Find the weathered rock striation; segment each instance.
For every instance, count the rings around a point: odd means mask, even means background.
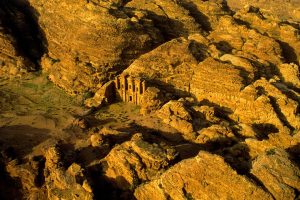
[[[237,2],[233,0],[228,0],[228,5],[235,10],[241,9],[245,6],[249,5],[261,8],[265,14],[276,17],[283,20],[290,20],[298,22],[300,21],[300,11],[299,7],[300,5],[299,1],[295,0],[286,1],[278,0],[242,0]]]
[[[43,56],[42,63],[42,68],[49,73],[49,78],[59,86],[71,93],[82,93],[90,90],[94,92],[98,84],[102,84],[121,71],[137,57],[150,49],[156,44],[161,42],[161,38],[158,30],[153,27],[144,27],[142,18],[141,22],[133,20],[113,2],[100,2],[54,1],[39,1],[31,0],[30,3],[36,9],[39,14],[39,22],[45,33],[48,43],[48,53]]]
[[[64,0],[0,0],[0,197],[35,199],[226,199],[300,199],[300,81],[299,77],[300,47],[299,4],[297,0],[244,0],[240,1],[208,0],[94,0],[85,1]],[[29,73],[37,70],[41,73]]]
[[[152,144],[148,142],[143,139],[142,134],[134,134],[131,140],[113,148],[109,154],[103,159],[103,163],[104,177],[110,182],[116,185],[116,187],[124,190],[133,190],[142,182],[154,179],[156,177],[165,170],[176,157],[178,153],[172,148],[167,146],[163,146],[156,144]]]
[[[223,198],[250,199],[254,198],[263,199],[272,199],[271,195],[267,193],[261,188],[257,186],[247,178],[237,174],[231,167],[227,165],[221,157],[204,152],[200,152],[195,158],[185,160],[175,165],[164,173],[160,178],[152,181],[137,188],[135,192],[135,197],[138,199],[162,199],[162,200],[171,198],[174,199],[216,199]]]

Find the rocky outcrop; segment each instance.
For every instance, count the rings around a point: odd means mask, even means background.
[[[41,156],[36,156],[32,158],[27,162],[22,163],[17,159],[10,161],[6,166],[8,172],[10,176],[15,178],[19,177],[22,185],[23,193],[24,197],[31,199],[58,199],[62,198],[69,199],[69,198],[76,199],[93,199],[93,195],[91,187],[85,176],[83,168],[79,165],[73,162],[70,166],[66,166],[66,164],[63,160],[62,154],[57,146],[53,146],[46,150],[45,157]]]
[[[154,179],[156,177],[165,170],[176,157],[178,155],[174,149],[167,146],[163,146],[156,144],[152,144],[148,142],[143,139],[141,134],[135,134],[130,141],[124,142],[124,143],[113,148],[107,156],[103,160],[103,168],[104,176],[108,181],[113,183],[117,188],[124,190],[132,190],[138,186],[142,182]]]
[[[0,77],[14,77],[23,73],[27,71],[27,69],[32,69],[34,68],[33,63],[30,62],[29,59],[22,57],[16,48],[16,39],[8,32],[10,32],[6,26],[5,28],[4,22],[5,16],[2,16],[6,13],[5,12],[3,7],[1,7],[0,14],[1,14],[0,19]]]
[[[35,11],[30,6],[27,1],[10,1],[2,0],[0,3],[0,68],[0,77],[11,77],[20,76],[28,71],[35,71],[39,69],[39,62],[41,57],[44,53],[44,40],[42,32],[35,18]]]
[[[300,16],[299,1],[295,0],[288,0],[290,1],[284,0],[243,0],[236,2],[238,1],[232,0],[227,0],[229,7],[235,10],[241,9],[245,6],[249,5],[261,8],[265,14],[273,16],[278,18],[282,20],[290,20],[298,22],[300,21]]]
[[[64,167],[64,162],[63,164],[60,151],[56,147],[52,147],[47,150],[45,155],[46,159],[45,166],[45,170],[44,172],[46,185],[47,195],[48,199],[58,199],[62,198],[66,199],[70,198],[75,199],[93,199],[93,195],[91,187],[84,175],[84,171],[81,166],[75,163],[71,164],[66,170]]]
[[[209,57],[198,65],[192,78],[191,85],[191,93],[195,95],[199,100],[206,98],[210,100],[209,96],[213,97],[218,93],[229,96],[239,95],[241,89],[245,86],[243,82],[243,77],[239,76],[242,72],[241,70],[229,64],[221,62],[210,57]],[[226,100],[222,103],[225,104]],[[212,81],[215,84],[211,84]]]
[[[281,53],[282,55],[282,50],[279,43],[277,43],[275,39],[265,36],[254,29],[249,29],[247,26],[240,23],[232,17],[227,15],[220,17],[217,27],[212,31],[208,37],[210,39],[214,42],[217,48],[223,52],[228,53],[232,52],[235,54],[241,55],[249,59],[261,60],[263,62],[267,62],[275,64],[279,64],[282,62]]]
[[[282,49],[282,55],[287,62],[292,63],[290,62],[299,63],[300,58],[299,55],[300,42],[299,41],[299,28],[291,23],[285,22],[280,23],[275,19],[271,16],[266,15],[261,7],[257,7],[247,6],[239,11],[233,16],[247,24],[252,28],[277,40],[280,45]],[[300,9],[299,12],[300,14]]]
[[[97,85],[104,83],[126,67],[139,55],[151,49],[153,45],[161,42],[160,36],[157,29],[151,27],[145,28],[142,21],[136,21],[132,19],[113,2],[95,2],[91,1],[87,2],[50,0],[52,1],[29,0],[30,4],[36,9],[39,14],[39,21],[45,33],[48,43],[48,53],[42,58],[42,68],[49,73],[49,78],[56,84],[71,93],[82,93],[90,90],[95,91]]]
[[[187,135],[191,134],[194,130],[192,121],[193,119],[191,113],[184,104],[183,102],[177,101],[170,101],[162,107],[158,112],[157,110],[157,116],[163,120],[163,122],[164,122],[175,128],[179,131]]]
[[[191,16],[189,11],[183,7],[177,2],[170,0],[161,1],[157,0],[133,0],[126,4],[126,8],[133,9],[138,9],[142,10],[147,13],[150,19],[152,19],[155,25],[162,33],[165,39],[168,40],[179,37],[183,36],[187,37],[190,34],[197,33],[202,31],[200,26],[197,22],[196,19]]]
[[[292,86],[298,88],[300,88],[300,81],[298,77],[299,73],[300,74],[299,70],[299,66],[295,64],[283,64],[278,66],[280,73],[283,79],[283,81],[287,83],[287,85]]]
[[[160,85],[163,89],[171,91],[175,94],[181,94],[189,91],[189,83],[196,65],[197,67],[198,60],[202,60],[207,54],[205,49],[205,45],[198,44],[194,41],[189,40],[182,38],[178,38],[165,43],[152,51],[142,56],[133,62],[125,71],[129,74],[134,77],[142,77],[145,79]]]
[[[31,199],[135,199],[164,199],[299,199],[300,181],[299,163],[300,125],[299,61],[300,51],[298,14],[295,0],[253,1],[236,1],[212,0],[90,0],[86,1],[66,0],[0,0],[0,125],[0,133],[0,139],[17,146],[22,153],[21,157],[0,156],[0,194],[7,190],[21,192],[10,196]],[[33,73],[25,78],[9,82],[2,77],[14,78],[28,71],[37,70],[40,65],[44,74]],[[54,91],[47,78],[70,94],[81,94],[69,99],[60,90]],[[46,136],[39,139],[31,129],[36,126],[42,129],[38,133]],[[251,5],[233,11],[229,9],[247,3]],[[125,101],[104,108],[115,100]],[[279,11],[279,2],[286,7]],[[16,188],[11,188],[12,183],[16,183]],[[33,75],[38,78],[30,80]],[[6,185],[5,180],[12,181]]]
[[[190,13],[206,32],[207,33],[211,31],[216,28],[217,28],[219,19],[222,16],[231,14],[231,12],[228,8],[226,3],[222,0],[211,0],[207,1],[189,0],[183,0],[179,1],[180,5],[190,11]]]
[[[275,199],[281,200],[286,199],[295,199],[298,197],[300,189],[300,171],[294,163],[289,160],[289,155],[282,149],[276,148],[272,148],[267,150],[262,154],[257,157],[254,161],[252,165],[251,173],[259,179],[261,183],[265,186]]]
[[[244,176],[239,175],[229,166],[224,161],[220,156],[201,151],[196,157],[182,161],[169,169],[158,178],[137,188],[134,194],[137,199],[151,199],[164,200],[172,198],[173,199],[218,199],[222,198],[227,199],[272,199],[271,195],[256,185]]]
[[[4,33],[3,26],[2,28],[0,23],[0,72],[0,76],[3,77],[14,77],[21,74],[21,72],[26,72],[27,67],[25,66],[29,66],[33,64],[28,61],[26,64],[26,59],[18,55],[14,46],[15,41],[14,40],[11,36],[6,33]]]
[[[44,183],[43,166],[44,168],[45,161],[43,157],[41,156],[37,156],[30,159],[29,162],[20,164],[20,161],[17,159],[10,161],[6,166],[7,171],[11,177],[15,178],[20,177],[20,181],[22,185],[22,189],[23,195],[28,197],[30,199],[36,199],[34,198],[42,199],[46,199],[47,194],[46,196],[44,189],[42,187]]]
[[[164,93],[164,91],[162,91],[155,87],[148,87],[145,92],[141,101],[141,108],[140,112],[143,114],[148,114],[152,112],[154,112],[160,109],[161,107],[170,97],[167,97],[167,94]]]
[[[85,105],[90,108],[95,107],[95,108],[99,108],[102,106],[106,105],[115,101],[115,86],[113,82],[114,81],[109,81],[101,86],[96,92],[93,96],[92,98],[89,98],[85,100]]]
[[[199,130],[198,135],[195,141],[197,143],[206,145],[206,148],[215,148],[217,147],[230,145],[234,142],[232,141],[236,141],[236,138],[231,129],[223,126],[217,125],[213,125],[207,128],[203,128],[200,132]]]

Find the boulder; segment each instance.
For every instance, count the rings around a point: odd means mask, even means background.
[[[300,171],[298,167],[289,159],[289,154],[282,149],[278,148],[270,148],[272,149],[267,149],[264,153],[260,155],[253,161],[252,166],[251,172],[268,190],[272,194],[275,199],[281,200],[296,199],[299,193],[300,189]]]
[[[198,131],[198,135],[195,141],[195,143],[203,144],[207,146],[205,147],[217,147],[224,146],[232,144],[232,142],[236,140],[236,138],[232,131],[230,128],[218,125],[213,125],[209,127],[201,129],[201,131]]]
[[[170,101],[166,104],[158,111],[157,112],[157,116],[162,119],[164,123],[168,124],[184,134],[190,134],[194,131],[192,121],[192,116],[190,112],[186,107],[183,102],[173,100],[171,101]]]
[[[282,77],[285,82],[289,85],[293,86],[297,88],[300,88],[299,71],[299,66],[295,64],[291,63],[293,64],[283,64],[278,67]]]

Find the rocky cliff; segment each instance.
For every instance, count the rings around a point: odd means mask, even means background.
[[[300,81],[299,77],[300,49],[300,3],[296,0],[253,1],[195,0],[92,0],[85,1],[65,0],[0,0],[0,199],[7,199],[254,199],[300,199],[300,162]]]

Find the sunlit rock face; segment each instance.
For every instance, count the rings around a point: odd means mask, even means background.
[[[175,165],[167,171],[158,179],[152,181],[136,189],[134,194],[137,199],[151,199],[155,198],[161,200],[165,200],[169,198],[178,199],[184,199],[188,198],[193,199],[213,199],[221,196],[225,198],[231,197],[232,198],[238,198],[249,199],[253,198],[272,199],[271,195],[267,193],[260,188],[256,186],[246,178],[237,174],[227,165],[221,157],[204,152],[200,152],[197,156],[191,159],[187,159]],[[213,167],[207,168],[207,166],[215,166]],[[230,188],[227,187],[231,184]],[[179,191],[178,188],[182,188]]]
[[[300,113],[300,81],[299,77],[300,47],[299,0],[243,0],[239,1],[209,0],[6,0],[0,0],[0,199],[163,199],[214,199],[299,199],[300,189]]]
[[[257,7],[258,7],[264,10],[264,12],[268,14],[283,20],[287,20],[300,21],[300,4],[298,0],[240,0],[242,1],[227,0],[229,7],[235,10],[241,9],[245,6],[250,5]]]
[[[29,2],[37,10],[38,19],[47,39],[47,52],[44,56],[41,64],[43,69],[49,73],[49,77],[54,83],[72,93],[80,93],[89,90],[94,90],[97,85],[103,83],[111,78],[117,73],[121,71],[139,55],[147,51],[156,44],[161,42],[159,31],[149,24],[145,26],[146,16],[142,16],[141,19],[134,20],[135,11],[127,15],[116,3],[102,2],[96,3],[92,2],[64,1],[37,1],[33,0]]]

